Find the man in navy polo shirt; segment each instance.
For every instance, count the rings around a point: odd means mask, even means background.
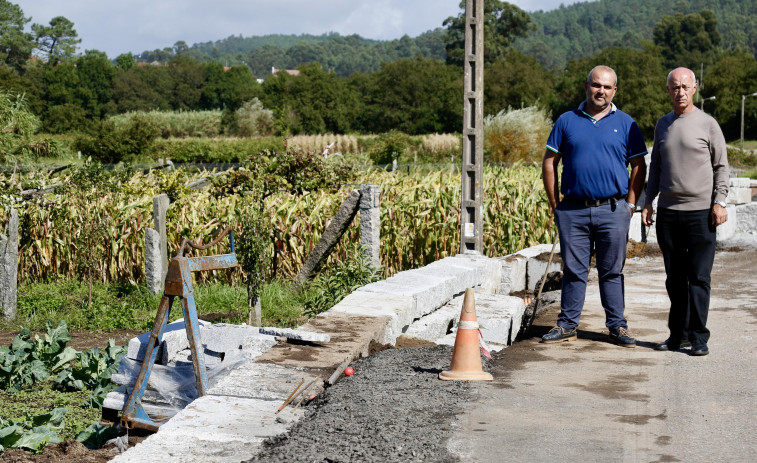
[[[556,326],[541,339],[543,343],[553,343],[576,340],[578,326],[584,302],[591,255],[595,252],[601,300],[605,312],[610,341],[624,347],[636,347],[635,339],[630,335],[624,313],[624,289],[623,274],[630,221],[645,180],[646,166],[644,159],[647,149],[640,129],[632,118],[618,109],[612,102],[617,89],[617,76],[613,69],[606,66],[597,66],[590,71],[584,86],[587,99],[576,109],[562,114],[556,122],[549,137],[542,167],[544,184],[550,208],[554,212],[559,234],[563,271],[561,309]],[[560,159],[563,163],[561,187],[557,172]],[[631,169],[630,180],[627,167],[630,163]]]

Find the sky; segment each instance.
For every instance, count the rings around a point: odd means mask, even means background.
[[[144,51],[170,47],[180,40],[191,46],[195,43],[219,41],[233,35],[247,37],[274,34],[310,34],[317,35],[334,32],[344,35],[358,34],[364,38],[383,40],[397,39],[406,34],[412,37],[441,26],[446,18],[460,14],[459,0],[9,0],[20,6],[26,18],[31,17],[28,29],[32,23],[47,25],[53,17],[62,16],[73,22],[81,42],[77,51],[92,49],[103,51],[112,59],[123,53],[131,52],[136,55]],[[516,0],[508,2],[528,11],[547,10],[574,3],[579,0]]]

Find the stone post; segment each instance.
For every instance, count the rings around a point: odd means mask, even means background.
[[[154,294],[159,294],[162,292],[164,283],[163,270],[160,241],[160,234],[154,229],[148,227],[145,231],[145,273],[148,290]]]
[[[168,268],[168,258],[166,228],[166,213],[170,203],[169,197],[164,193],[153,198],[153,213],[154,229],[147,228],[145,232],[145,273],[148,287],[150,291],[156,294],[162,292],[164,283]]]
[[[360,216],[360,243],[364,253],[364,257],[373,268],[377,270],[381,268],[380,253],[380,227],[381,229],[379,200],[380,194],[380,186],[373,184],[362,184],[359,191],[361,195],[359,204]]]
[[[360,197],[360,192],[357,190],[352,190],[331,221],[313,250],[306,260],[295,279],[295,284],[301,285],[307,281],[321,269],[330,254],[356,215],[359,209]]]
[[[159,233],[160,239],[160,250],[162,270],[161,276],[161,280],[164,280],[167,273],[168,267],[167,241],[166,228],[166,216],[167,210],[170,204],[170,200],[166,193],[153,197],[153,207],[154,229]]]
[[[17,302],[18,250],[18,231],[19,219],[17,210],[11,208],[7,229],[7,236],[0,233],[0,305],[2,308],[2,316],[7,320],[14,320],[16,316]]]

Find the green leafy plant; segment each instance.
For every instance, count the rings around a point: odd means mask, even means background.
[[[92,391],[91,395],[84,401],[83,407],[90,407],[101,408],[106,395],[117,386],[110,381],[111,375],[117,372],[120,360],[126,352],[126,347],[115,346],[115,340],[111,338],[106,348],[101,352],[99,348],[94,348],[79,354],[75,365],[60,372],[54,380],[65,389],[82,390],[86,389]]]
[[[22,388],[45,380],[54,374],[70,365],[77,357],[78,351],[65,345],[71,338],[65,321],[61,321],[55,329],[48,321],[47,331],[43,338],[37,336],[32,340],[30,330],[24,329],[16,337],[10,347],[0,347],[0,388],[17,391]]]
[[[369,283],[378,281],[380,277],[379,273],[369,265],[368,261],[363,256],[358,247],[354,245],[352,252],[348,252],[349,257],[345,260],[336,260],[328,271],[319,275],[312,283],[311,290],[314,294],[313,298],[307,301],[305,305],[305,313],[310,316],[314,316],[332,307],[356,289]]]
[[[26,414],[22,419],[8,420],[0,419],[0,453],[9,448],[21,448],[36,453],[40,451],[47,445],[61,442],[58,432],[64,427],[64,416],[67,409],[63,407],[53,409],[50,413],[33,416]]]
[[[96,449],[100,448],[111,438],[118,434],[118,431],[116,427],[108,426],[98,423],[92,423],[88,428],[78,434],[75,438],[89,449]]]

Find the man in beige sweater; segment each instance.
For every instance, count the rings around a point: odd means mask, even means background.
[[[663,255],[667,277],[666,286],[671,305],[668,320],[669,338],[654,348],[660,351],[670,351],[691,345],[691,355],[700,356],[710,353],[707,344],[710,334],[706,326],[709,308],[711,272],[715,255],[716,227],[727,221],[726,202],[729,172],[725,139],[717,122],[694,105],[693,98],[698,86],[694,73],[687,68],[677,68],[668,75],[667,88],[672,100],[673,111],[659,119],[656,126],[642,221],[647,227],[653,224],[653,201],[659,194],[656,226],[658,242]]]

